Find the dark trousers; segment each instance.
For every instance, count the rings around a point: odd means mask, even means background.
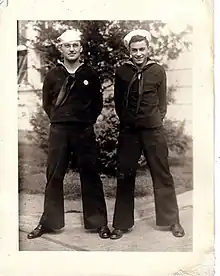
[[[145,157],[151,174],[153,184],[155,204],[156,222],[157,226],[168,226],[179,222],[179,214],[173,179],[169,169],[168,160],[168,150],[165,138],[163,127],[152,129],[133,129],[128,127],[121,130],[119,135],[118,156],[118,165],[117,188],[116,200],[113,221],[113,227],[120,229],[130,229],[134,224],[134,195],[136,171],[141,152],[143,151]]]
[[[46,176],[47,180],[45,191],[44,210],[43,214],[40,220],[41,224],[50,229],[59,229],[64,227],[64,206],[63,181],[69,162],[71,151],[76,155],[80,175],[82,195],[83,211],[84,225],[86,229],[93,229],[98,228],[107,224],[107,215],[105,199],[104,200],[103,186],[99,175],[98,154],[94,131],[92,126],[88,127],[82,127],[71,125],[54,124],[50,126],[49,143],[49,148],[47,170]]]

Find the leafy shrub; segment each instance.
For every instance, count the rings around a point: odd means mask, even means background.
[[[116,165],[116,152],[119,122],[114,110],[112,91],[104,88],[104,84],[107,80],[112,85],[114,77],[114,71],[116,67],[128,58],[128,54],[122,42],[122,38],[128,31],[138,28],[143,28],[149,30],[153,34],[151,44],[149,48],[149,55],[155,60],[162,64],[167,68],[167,62],[177,58],[182,51],[190,46],[189,42],[182,38],[193,30],[189,26],[182,32],[178,34],[171,33],[167,34],[163,31],[166,26],[165,22],[159,21],[86,21],[82,20],[80,21],[36,21],[32,23],[34,29],[38,31],[38,35],[34,41],[29,41],[36,50],[41,53],[41,57],[43,62],[40,70],[43,75],[54,65],[59,57],[59,53],[54,45],[55,40],[65,29],[75,27],[79,28],[83,34],[83,59],[91,64],[99,74],[103,86],[104,96],[104,108],[102,114],[96,124],[95,129],[100,150],[101,169],[103,173],[110,175],[115,175]],[[189,139],[184,133],[184,122],[181,123],[165,120],[165,126],[168,144],[171,151],[175,151],[178,154],[183,154],[187,149]],[[48,151],[48,131],[49,121],[40,104],[31,120],[35,134],[36,133],[38,146],[46,152]],[[169,87],[167,100],[169,104],[174,102],[173,95],[174,87]],[[76,162],[72,157],[71,168],[75,168]],[[140,166],[144,164],[143,158],[140,158]],[[21,40],[21,35],[18,39]]]

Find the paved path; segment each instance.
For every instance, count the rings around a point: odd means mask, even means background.
[[[124,235],[122,239],[115,241],[109,239],[105,240],[100,239],[96,233],[91,233],[84,230],[82,222],[81,201],[79,200],[73,201],[65,200],[65,219],[66,225],[64,229],[56,233],[44,235],[38,239],[30,240],[26,238],[27,233],[37,225],[39,218],[42,212],[43,202],[43,195],[31,195],[23,193],[20,194],[20,239],[19,246],[21,251],[122,251],[157,252],[176,251],[181,252],[192,251],[192,215],[193,211],[192,202],[192,190],[178,196],[178,202],[180,210],[180,217],[186,232],[185,238],[176,238],[172,236],[171,232],[164,228],[159,228],[155,226],[154,203],[144,198],[136,200],[135,207],[135,226],[132,231]],[[109,219],[109,226],[111,226],[112,217],[114,205],[114,200],[107,200]]]

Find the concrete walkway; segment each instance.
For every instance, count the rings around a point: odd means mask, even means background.
[[[193,192],[189,191],[182,194],[178,195],[178,202],[180,210],[180,216],[181,222],[187,234],[182,238],[175,238],[167,229],[155,227],[155,222],[154,203],[144,198],[136,199],[135,206],[135,225],[131,232],[124,235],[122,239],[114,241],[109,239],[105,240],[100,239],[97,234],[85,231],[82,222],[82,209],[80,200],[70,201],[72,200],[65,200],[65,221],[66,225],[64,229],[56,233],[44,235],[38,239],[30,240],[26,238],[27,234],[36,226],[43,210],[43,195],[33,195],[22,193],[20,195],[20,220],[19,224],[20,234],[20,250],[25,251],[121,251],[170,252],[176,251],[181,252],[192,251],[192,217],[193,213],[192,196]],[[109,225],[111,229],[112,218],[114,206],[114,199],[106,199],[107,203],[109,219]]]

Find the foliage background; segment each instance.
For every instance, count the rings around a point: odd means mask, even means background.
[[[119,122],[114,110],[113,93],[114,72],[116,68],[128,58],[128,54],[121,40],[127,32],[139,28],[143,28],[151,32],[152,38],[149,50],[149,55],[154,60],[158,62],[168,69],[169,60],[176,59],[185,50],[191,46],[190,42],[185,40],[185,36],[192,31],[190,26],[180,33],[173,33],[167,29],[166,23],[159,21],[81,21],[32,21],[33,27],[38,34],[35,40],[29,42],[41,55],[42,61],[41,74],[44,76],[50,68],[54,66],[60,55],[55,46],[56,38],[65,30],[71,28],[79,28],[83,35],[83,46],[84,50],[82,58],[91,64],[99,74],[102,83],[102,87],[104,98],[104,107],[102,113],[95,126],[95,130],[100,150],[100,156],[102,167],[102,173],[110,176],[114,176],[116,171],[116,151]],[[184,132],[184,122],[173,121],[165,119],[164,123],[169,149],[177,155],[182,155],[189,149],[190,138]],[[39,147],[47,152],[48,146],[47,142],[49,122],[39,102],[37,109],[31,120]],[[175,87],[169,87],[167,100],[168,104],[174,103],[175,99],[173,96],[175,91]],[[142,156],[140,162],[140,169],[147,166]],[[70,167],[75,169],[76,165],[75,159],[73,158]],[[20,41],[27,43],[26,37],[19,37]],[[41,93],[37,93],[38,96],[41,101]]]

